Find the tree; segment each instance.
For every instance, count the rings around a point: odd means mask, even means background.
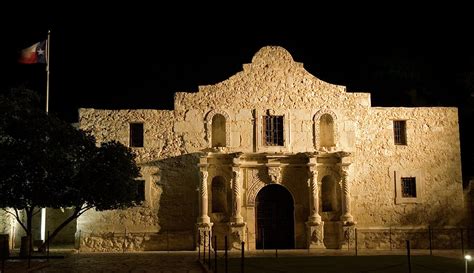
[[[0,150],[3,154],[0,158],[0,207],[15,217],[28,236],[32,236],[32,218],[42,207],[59,208],[72,208],[74,213],[53,231],[48,240],[52,240],[66,225],[90,209],[104,210],[124,208],[136,205],[137,185],[135,178],[139,176],[139,169],[135,162],[135,156],[130,149],[115,141],[103,143],[97,148],[95,138],[88,133],[75,128],[69,124],[41,110],[38,97],[28,90],[13,90],[9,94],[0,96]],[[25,210],[26,222],[22,221],[21,210]],[[44,242],[43,247],[50,242]]]

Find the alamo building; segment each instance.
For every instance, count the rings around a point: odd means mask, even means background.
[[[412,238],[414,247],[426,248],[428,243],[416,237],[426,237],[427,228],[459,228],[467,226],[461,171],[460,143],[457,107],[372,107],[369,93],[347,92],[345,87],[324,82],[305,70],[302,63],[295,62],[287,49],[269,45],[260,49],[242,71],[217,84],[200,86],[198,92],[176,92],[174,99],[174,110],[137,109],[111,110],[84,108],[79,109],[79,125],[81,129],[90,130],[98,142],[117,140],[129,146],[136,153],[142,176],[136,180],[144,201],[142,206],[129,209],[102,212],[88,211],[57,239],[72,240],[81,250],[100,251],[143,250],[192,250],[205,243],[203,238],[210,233],[218,238],[217,249],[224,249],[224,236],[228,237],[229,249],[239,249],[242,241],[249,250],[268,248],[290,249],[321,248],[339,249],[353,247],[356,231],[361,248],[404,248],[405,239]],[[459,233],[447,233],[438,238],[438,247],[459,247],[448,244],[459,241]]]

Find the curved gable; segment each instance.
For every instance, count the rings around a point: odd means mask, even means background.
[[[213,85],[199,86],[198,93],[177,93],[175,99],[175,109],[182,109],[196,107],[233,109],[250,108],[264,108],[271,104],[281,108],[288,108],[317,107],[324,105],[335,107],[348,102],[347,97],[354,95],[346,92],[346,87],[330,84],[319,79],[305,70],[302,63],[296,62],[287,50],[278,46],[267,46],[262,48],[254,55],[250,64],[244,64],[242,71],[219,83]],[[369,99],[368,93],[364,99]],[[351,99],[349,103],[354,103]]]

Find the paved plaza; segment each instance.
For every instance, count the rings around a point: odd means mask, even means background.
[[[197,261],[198,253],[193,251],[163,252],[98,253],[77,253],[73,251],[51,252],[52,258],[48,261],[44,259],[32,259],[29,268],[27,260],[9,259],[5,264],[5,271],[0,273],[20,273],[24,272],[45,273],[145,273],[153,272],[160,273],[195,273],[206,272]],[[394,271],[405,269],[406,258],[404,250],[368,251],[359,251],[359,257],[355,257],[355,252],[346,250],[279,250],[277,254],[275,250],[245,251],[247,265],[245,272],[269,272],[307,272],[368,272],[390,272],[390,266]],[[463,272],[462,250],[434,250],[431,259],[429,250],[412,250],[413,259],[415,272]],[[229,273],[240,272],[240,252],[229,252]],[[219,251],[219,272],[224,272],[223,252]],[[343,271],[338,270],[340,264],[344,264]],[[380,254],[380,258],[372,256]],[[375,265],[367,267],[367,263]],[[61,255],[65,258],[57,258]]]
[[[160,273],[199,273],[203,272],[202,268],[197,262],[196,252],[174,252],[170,253],[150,252],[142,252],[140,253],[85,253],[69,254],[63,259],[50,259],[50,261],[33,259],[29,270],[27,261],[8,261],[6,264],[5,273],[29,272],[40,273],[149,273],[153,272]]]

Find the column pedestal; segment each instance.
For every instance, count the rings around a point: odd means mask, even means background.
[[[241,242],[243,242],[247,243],[246,238],[246,223],[230,223],[229,226],[229,231],[228,242],[231,250],[241,250]]]
[[[342,243],[341,248],[346,249],[354,249],[355,247],[355,225],[351,224],[352,225],[343,225],[342,229],[343,233],[342,240],[341,239]]]
[[[324,222],[322,221],[318,223],[314,222],[306,222],[307,242],[307,247],[310,249],[324,249],[326,248],[323,241],[324,239]]]
[[[200,223],[196,224],[197,228],[197,232],[196,237],[197,247],[201,247],[201,251],[205,245],[207,250],[209,247],[209,235],[210,235],[212,239],[212,228],[213,224],[211,223]],[[212,245],[211,243],[211,247],[212,249]]]

